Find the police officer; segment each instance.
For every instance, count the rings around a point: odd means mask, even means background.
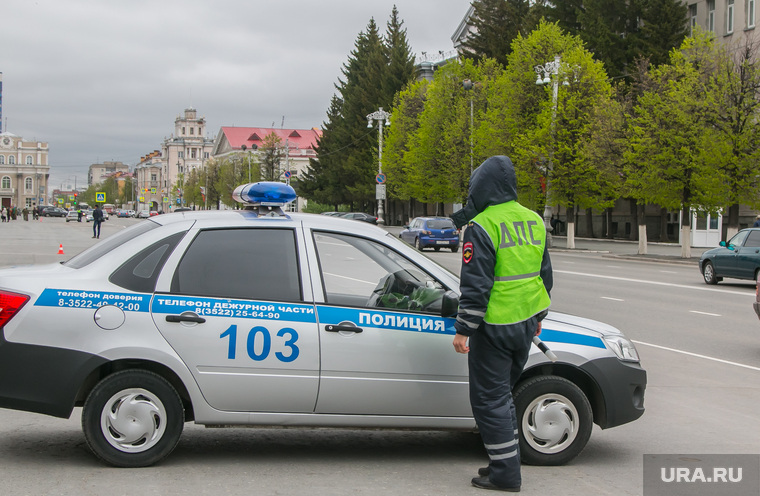
[[[520,492],[521,480],[518,441],[518,421],[512,397],[512,390],[527,361],[533,336],[540,333],[542,320],[548,311],[553,280],[551,264],[546,245],[546,231],[541,216],[517,203],[516,177],[512,161],[504,155],[487,158],[472,174],[465,208],[451,215],[458,227],[468,224],[464,234],[463,255],[460,283],[461,294],[454,341],[455,351],[468,354],[471,407],[490,460],[489,466],[480,469],[471,483],[478,488]]]

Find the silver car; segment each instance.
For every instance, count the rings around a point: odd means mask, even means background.
[[[451,345],[458,302],[458,278],[384,230],[372,225],[323,215],[285,214],[271,204],[284,199],[262,193],[247,199],[249,210],[197,211],[156,216],[118,232],[62,264],[0,269],[0,407],[69,418],[75,406],[82,406],[82,427],[89,447],[103,462],[122,467],[148,466],[165,458],[176,446],[186,421],[209,425],[261,425],[476,430],[469,404],[466,356],[455,353]],[[562,314],[549,314],[541,337],[559,358],[553,363],[535,347],[514,394],[520,422],[521,456],[528,463],[551,465],[566,463],[585,447],[594,422],[606,429],[642,416],[646,377],[633,344],[616,329],[598,322]]]

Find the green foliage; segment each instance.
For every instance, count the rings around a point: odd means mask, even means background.
[[[261,179],[264,181],[279,181],[281,176],[282,162],[285,152],[281,147],[282,139],[277,136],[274,132],[265,136],[263,140],[262,145],[258,152],[262,155],[260,167],[261,173]]]
[[[495,60],[500,64],[505,65],[507,57],[511,51],[511,42],[521,33],[528,33],[535,27],[535,20],[530,14],[531,7],[529,0],[477,0],[472,3],[474,11],[469,21],[473,29],[472,34],[461,43],[466,57],[476,59],[490,58]]]

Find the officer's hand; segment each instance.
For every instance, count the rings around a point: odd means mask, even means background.
[[[539,336],[541,334],[542,328],[542,323],[540,320],[537,324],[537,328],[535,334],[535,336]]]
[[[469,348],[467,345],[468,336],[460,334],[456,334],[453,343],[456,352],[465,354],[469,352]]]

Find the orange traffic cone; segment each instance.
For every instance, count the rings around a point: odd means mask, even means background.
[[[63,255],[64,253],[63,249],[62,244],[59,244],[58,255]]]

